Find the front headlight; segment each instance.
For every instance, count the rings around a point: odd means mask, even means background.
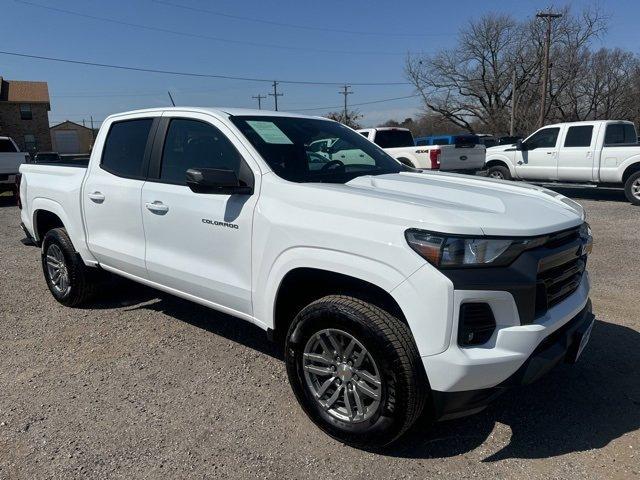
[[[529,238],[527,239],[453,236],[419,230],[408,230],[405,234],[408,243],[412,249],[436,267],[446,268],[457,267],[492,266],[502,266],[510,264],[515,259],[525,250],[542,245],[547,237]]]

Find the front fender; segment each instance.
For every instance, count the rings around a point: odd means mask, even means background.
[[[340,251],[308,247],[296,247],[285,251],[277,258],[269,272],[259,278],[257,284],[266,286],[261,292],[257,291],[254,298],[255,316],[269,328],[275,328],[274,309],[279,288],[285,276],[291,271],[298,268],[312,268],[346,275],[373,284],[389,293],[401,309],[406,319],[421,356],[442,352],[446,347],[451,327],[451,306],[453,299],[453,288],[451,282],[434,268],[426,263],[413,274],[407,277],[392,266],[371,259]]]
[[[257,292],[254,301],[255,316],[272,329],[275,323],[274,314],[275,301],[281,283],[287,273],[298,268],[312,268],[347,275],[373,284],[389,292],[405,280],[405,276],[393,267],[371,259],[348,253],[334,250],[311,247],[295,247],[284,251],[278,256],[268,272],[261,274],[256,284],[266,286],[261,292]]]

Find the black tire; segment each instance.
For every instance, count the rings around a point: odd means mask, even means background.
[[[43,272],[48,287],[55,299],[60,303],[66,306],[72,307],[80,305],[89,300],[95,294],[98,273],[85,265],[80,256],[75,250],[67,233],[64,228],[56,228],[47,232],[42,242],[41,257]],[[61,291],[55,284],[47,264],[47,256],[55,250],[55,247],[61,251],[64,261],[64,267],[68,281],[68,287]]]
[[[628,201],[634,205],[640,205],[640,192],[633,193],[640,183],[640,171],[637,171],[629,176],[625,183],[624,188],[625,194]]]
[[[306,307],[296,316],[288,332],[285,350],[288,377],[294,392],[303,409],[315,424],[332,437],[344,443],[360,448],[375,449],[389,445],[406,432],[421,415],[429,396],[429,386],[417,349],[408,326],[381,308],[353,297],[333,295],[315,301]],[[346,332],[366,348],[377,365],[381,381],[379,405],[370,413],[370,418],[356,423],[338,419],[322,406],[305,379],[303,364],[304,347],[325,329]],[[360,379],[356,376],[343,387],[353,393],[354,385]]]
[[[487,169],[487,177],[492,178],[507,180],[511,180],[512,178],[509,170],[506,166],[500,165],[493,165]]]

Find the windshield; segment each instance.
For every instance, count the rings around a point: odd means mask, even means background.
[[[339,123],[327,120],[289,117],[265,116],[232,116],[230,119],[259,153],[277,175],[286,180],[296,182],[316,182],[345,183],[358,176],[396,173],[409,170],[361,135]]]

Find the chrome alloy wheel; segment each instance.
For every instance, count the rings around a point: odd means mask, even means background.
[[[63,296],[67,294],[71,288],[68,269],[66,263],[62,250],[56,243],[51,243],[46,252],[46,259],[47,273],[52,286],[57,293]]]
[[[631,188],[631,192],[634,197],[638,199],[640,199],[640,177],[639,177],[632,183]]]
[[[306,385],[322,408],[335,418],[352,423],[362,422],[371,418],[379,407],[382,396],[382,384],[379,370],[374,359],[364,346],[349,333],[336,329],[324,329],[314,334],[306,344],[303,354],[303,367]]]
[[[492,171],[489,175],[490,178],[499,179],[504,179],[504,175],[499,171],[495,170],[497,171]]]

